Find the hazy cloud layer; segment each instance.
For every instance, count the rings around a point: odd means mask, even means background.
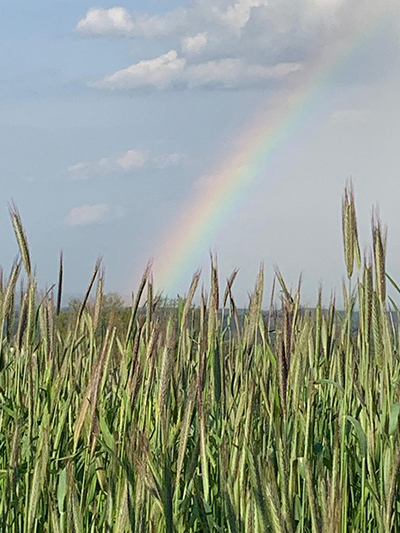
[[[121,206],[112,206],[105,204],[86,204],[81,206],[77,206],[71,209],[65,219],[66,226],[86,226],[115,219],[124,217],[125,211]]]
[[[149,169],[164,169],[179,164],[183,157],[181,154],[173,153],[158,155],[152,155],[148,150],[132,149],[122,153],[115,154],[103,158],[95,162],[79,162],[72,165],[67,169],[68,176],[73,180],[85,180],[122,172],[129,172],[144,168]]]

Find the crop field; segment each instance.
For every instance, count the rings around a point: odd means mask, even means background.
[[[234,291],[235,271],[226,283],[220,284],[216,260],[212,257],[210,289],[206,295],[199,285],[199,273],[195,273],[186,296],[170,306],[154,290],[149,266],[129,308],[106,310],[102,268],[97,263],[84,298],[73,308],[61,308],[63,265],[61,256],[58,284],[46,293],[38,291],[26,236],[18,211],[13,205],[9,211],[21,254],[0,286],[0,528],[7,533],[139,532],[327,533],[400,531],[400,495],[398,490],[400,463],[400,374],[397,284],[385,274],[386,236],[381,220],[373,216],[371,251],[364,256],[360,253],[353,191],[349,185],[344,192],[342,209],[344,256],[343,308],[339,312],[334,299],[324,308],[321,295],[311,310],[301,306],[301,286],[290,292],[277,269],[270,309],[263,310],[264,274],[261,268],[245,314],[236,309]],[[390,285],[394,299],[386,294]]]

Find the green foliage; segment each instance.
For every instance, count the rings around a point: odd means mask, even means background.
[[[31,270],[27,239],[16,207],[11,214],[21,253],[6,282],[0,284],[0,529],[9,533],[132,532],[327,533],[400,531],[400,494],[398,490],[400,463],[400,373],[398,317],[388,308],[384,273],[386,238],[380,222],[373,219],[373,255],[361,264],[358,260],[358,240],[353,193],[346,193],[343,204],[346,273],[348,279],[344,285],[345,311],[337,312],[334,301],[324,310],[320,295],[315,310],[300,306],[300,285],[293,295],[277,269],[275,283],[281,287],[281,304],[262,314],[264,276],[261,268],[247,312],[239,314],[233,296],[234,271],[221,300],[216,260],[212,257],[212,276],[209,300],[202,292],[200,307],[193,304],[199,281],[199,272],[194,275],[187,297],[171,302],[154,295],[149,267],[130,307],[116,294],[103,294],[103,274],[97,263],[84,299],[71,301],[67,309],[60,309],[63,270],[61,257],[59,287],[39,297]],[[22,265],[28,276],[26,289],[17,288]]]

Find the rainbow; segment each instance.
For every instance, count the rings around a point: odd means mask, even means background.
[[[207,185],[196,192],[170,229],[161,238],[161,245],[154,259],[155,280],[158,287],[168,292],[181,277],[199,251],[208,247],[212,237],[220,226],[222,222],[243,196],[243,194],[265,169],[275,150],[298,131],[329,83],[333,80],[339,70],[364,43],[373,37],[375,31],[388,16],[390,10],[381,9],[379,17],[373,16],[361,26],[350,40],[325,49],[314,63],[295,75],[294,86],[275,100],[267,113],[253,123],[241,140],[240,151],[221,163],[207,178]]]

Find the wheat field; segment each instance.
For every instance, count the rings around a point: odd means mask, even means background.
[[[195,273],[186,296],[171,306],[154,293],[150,267],[146,270],[130,307],[105,311],[104,274],[97,262],[84,299],[72,309],[62,308],[63,256],[57,284],[44,294],[38,289],[31,261],[28,242],[17,208],[11,205],[10,214],[21,255],[0,287],[0,529],[6,533],[159,532],[300,533],[400,532],[400,497],[398,489],[400,462],[399,414],[400,406],[399,312],[395,302],[399,289],[385,271],[386,231],[379,219],[373,216],[371,251],[362,256],[359,249],[353,188],[349,184],[344,192],[342,207],[344,256],[343,309],[337,310],[334,296],[328,308],[323,307],[321,293],[314,308],[306,309],[301,302],[301,286],[290,292],[277,269],[270,309],[264,312],[264,273],[261,267],[247,310],[243,313],[235,306],[234,285],[236,270],[225,285],[220,284],[216,262],[212,258],[209,295],[199,285],[200,272]],[[393,288],[393,299],[387,295],[387,283]]]

